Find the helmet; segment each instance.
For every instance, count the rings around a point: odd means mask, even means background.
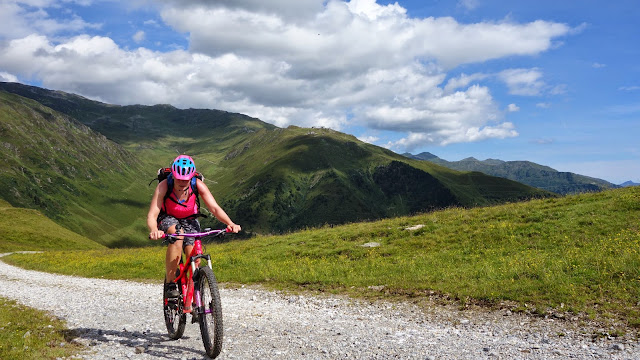
[[[189,180],[195,175],[196,169],[195,164],[193,160],[190,156],[184,155],[179,155],[173,162],[171,168],[171,172],[174,178],[178,180]]]

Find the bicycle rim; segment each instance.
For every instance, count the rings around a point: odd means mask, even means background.
[[[199,316],[198,318],[203,342],[207,355],[213,358],[217,357],[220,353],[222,348],[223,334],[223,322],[221,304],[216,279],[212,269],[203,266],[200,270],[199,284],[198,289],[201,302],[201,306],[198,310]]]

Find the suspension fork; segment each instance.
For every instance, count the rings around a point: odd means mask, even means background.
[[[200,270],[196,266],[196,259],[207,259],[207,266],[212,270],[212,265],[211,258],[209,254],[203,255],[201,254],[194,257],[192,262],[191,262],[193,278],[192,278],[194,285],[194,295],[195,299],[196,307],[199,311],[203,311],[203,306],[200,291],[200,283],[201,279],[200,274]]]

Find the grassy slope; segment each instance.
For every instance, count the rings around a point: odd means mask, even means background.
[[[138,176],[141,164],[125,149],[85,126],[32,100],[0,91],[0,128],[3,144],[0,148],[0,159],[4,165],[0,171],[0,196],[16,207],[37,208],[48,217],[67,228],[104,244],[123,244],[136,242],[135,230],[144,225],[138,218],[148,207],[147,180]]]
[[[34,209],[15,208],[11,206],[6,202],[0,199],[0,231],[3,235],[0,241],[0,252],[6,252],[30,250],[91,249],[101,249],[105,247],[87,238],[72,232],[58,225]]]
[[[630,327],[640,327],[640,310],[636,302],[640,295],[640,229],[637,220],[640,216],[640,187],[605,192],[470,209],[455,208],[412,217],[406,217],[297,232],[284,236],[259,237],[246,241],[209,245],[208,249],[214,258],[214,269],[221,282],[260,283],[282,288],[345,292],[357,295],[416,297],[435,294],[462,301],[495,304],[514,302],[519,310],[526,305],[535,312],[544,313],[550,310],[586,314],[599,321],[619,321]],[[158,247],[138,251],[114,250],[91,251],[91,256],[80,256],[67,252],[54,252],[37,262],[32,262],[28,256],[12,255],[11,262],[48,271],[99,277],[153,279],[161,279],[164,250]],[[381,243],[380,247],[369,248],[360,246],[371,241]],[[404,228],[419,224],[425,227],[411,231]]]

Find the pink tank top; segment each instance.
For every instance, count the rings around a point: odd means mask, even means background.
[[[189,194],[187,200],[182,203],[178,202],[176,195],[171,188],[172,193],[165,200],[163,208],[164,212],[178,219],[186,218],[194,215],[198,213],[198,209],[196,201],[196,196],[189,187]]]

